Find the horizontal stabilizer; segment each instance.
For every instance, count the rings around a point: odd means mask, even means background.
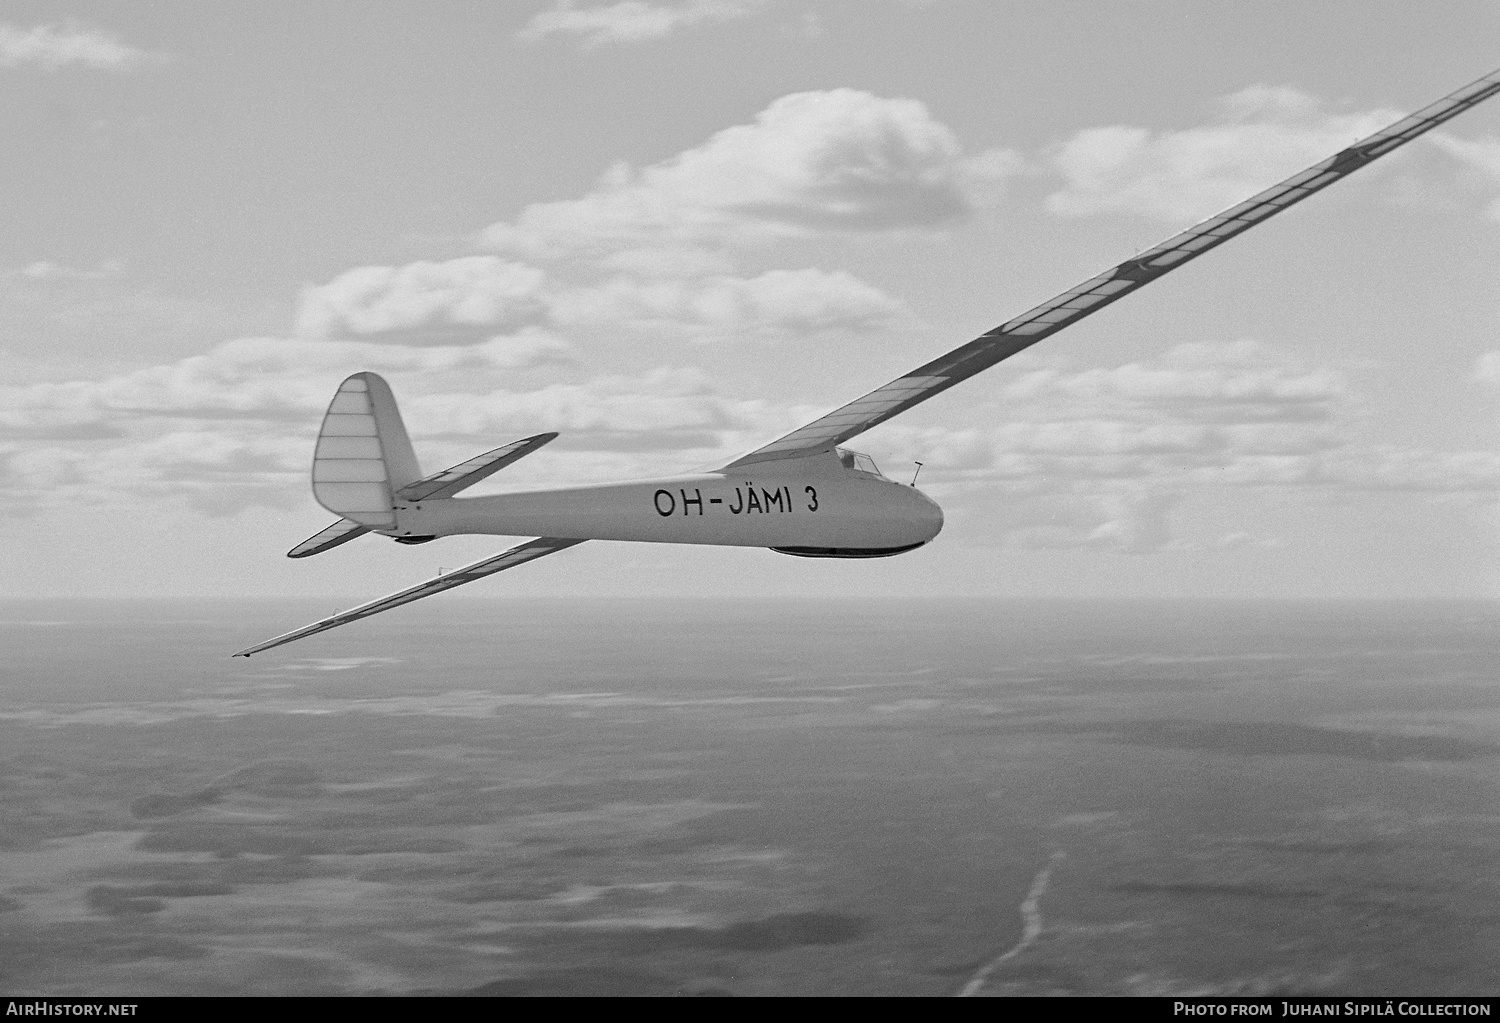
[[[370,532],[371,528],[349,519],[341,519],[298,545],[288,552],[287,558],[303,558],[326,551]]]
[[[423,478],[401,488],[395,496],[400,499],[410,501],[437,499],[449,497],[481,481],[501,469],[538,449],[558,437],[556,431],[537,435],[497,448],[438,473]]]
[[[252,654],[342,625],[380,612],[484,577],[584,542],[583,539],[542,537],[422,583],[337,614],[245,649],[232,655],[248,657]]]

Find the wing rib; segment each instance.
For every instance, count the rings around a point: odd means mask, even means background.
[[[243,657],[357,620],[430,595],[450,589],[582,543],[582,539],[543,537],[528,542],[499,554],[468,565],[446,574],[329,617],[237,652],[232,656]]]
[[[1250,198],[1034,308],[958,348],[784,436],[727,464],[725,469],[764,461],[799,457],[824,451],[885,421],[1046,338],[1179,267],[1500,92],[1499,69]]]

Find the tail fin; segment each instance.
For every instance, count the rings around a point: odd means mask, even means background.
[[[362,371],[343,380],[330,405],[318,438],[312,473],[314,498],[326,509],[373,530],[396,527],[393,493],[420,479],[422,475],[393,395],[387,383],[377,374]]]

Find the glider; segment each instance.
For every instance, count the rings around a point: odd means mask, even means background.
[[[455,534],[539,535],[536,540],[239,651],[235,656],[251,655],[481,578],[595,539],[765,547],[784,554],[823,558],[874,558],[909,552],[934,539],[944,523],[941,508],[918,489],[886,478],[869,457],[839,445],[1126,296],[1500,92],[1499,69],[1298,173],[810,423],[709,472],[645,480],[463,498],[457,494],[557,437],[546,432],[503,446],[433,475],[422,475],[389,385],[375,373],[356,373],[341,383],[323,420],[311,471],[315,499],[342,519],[290,550],[291,558],[311,557],[371,531],[411,545]]]

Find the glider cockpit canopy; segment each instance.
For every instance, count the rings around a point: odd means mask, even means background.
[[[869,455],[840,447],[835,447],[835,452],[844,468],[871,474],[883,479],[885,478]]]

